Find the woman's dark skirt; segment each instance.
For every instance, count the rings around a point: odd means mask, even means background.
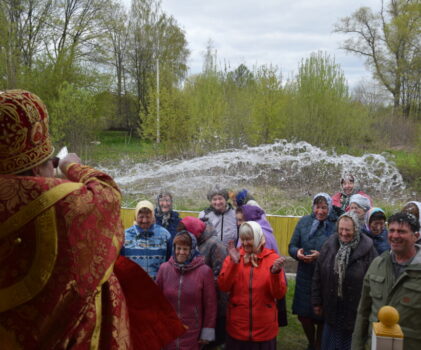
[[[227,340],[225,349],[228,350],[276,350],[276,337],[271,340],[260,342],[247,341],[239,340],[232,338],[228,333],[227,335]]]

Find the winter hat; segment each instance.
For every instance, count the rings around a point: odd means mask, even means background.
[[[207,198],[210,202],[215,195],[220,195],[226,199],[224,200],[228,200],[228,190],[224,188],[225,189],[220,188],[217,186],[208,191],[207,196]]]
[[[243,205],[240,209],[243,214],[244,218],[244,220],[249,221],[256,221],[260,219],[264,213],[264,212],[260,207],[251,205]]]
[[[367,211],[371,208],[371,204],[369,199],[366,197],[360,194],[355,194],[350,197],[350,199],[349,204],[351,205],[353,203],[357,204],[358,206],[366,211]]]
[[[247,204],[249,200],[253,200],[254,199],[252,195],[249,193],[247,189],[243,189],[237,193],[236,196],[236,200],[237,206],[241,207],[243,205]]]
[[[187,231],[192,234],[197,238],[199,238],[206,228],[206,224],[201,220],[197,218],[191,216],[187,216],[181,220]]]

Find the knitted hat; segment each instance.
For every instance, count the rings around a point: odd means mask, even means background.
[[[228,200],[228,193],[227,189],[220,188],[217,186],[208,191],[207,196],[207,198],[210,202],[215,195],[220,195],[226,199],[224,200]]]
[[[39,97],[27,91],[21,90],[8,90],[0,93],[0,174],[16,174],[30,169],[44,162],[50,158],[54,151],[49,135],[48,122],[48,113],[46,107]]]
[[[191,233],[196,237],[199,238],[206,228],[206,224],[201,220],[197,218],[191,216],[187,216],[181,220],[181,223],[183,223],[187,231]]]

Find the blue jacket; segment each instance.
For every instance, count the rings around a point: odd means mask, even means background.
[[[362,232],[372,239],[374,246],[380,256],[384,251],[389,250],[390,250],[390,246],[388,242],[388,232],[386,228],[378,235],[375,235],[370,231],[365,228],[362,228],[361,232]]]
[[[332,212],[326,220],[326,231],[323,226],[319,226],[314,234],[310,238],[309,235],[314,218],[313,214],[302,217],[297,224],[289,245],[289,252],[290,256],[297,260],[297,252],[301,247],[305,250],[315,250],[320,251],[322,246],[329,236],[335,232],[335,227],[337,216]],[[319,319],[313,312],[311,301],[311,290],[313,274],[315,269],[316,264],[315,260],[311,263],[305,263],[299,260],[298,264],[294,297],[292,308],[293,313],[305,317],[310,317],[315,319]]]
[[[148,230],[144,230],[137,225],[134,225],[125,231],[125,241],[124,246],[121,251],[121,255],[129,258],[139,265],[148,273],[151,278],[155,279],[160,266],[163,263],[169,259],[171,255],[171,234],[164,228],[154,223]]]

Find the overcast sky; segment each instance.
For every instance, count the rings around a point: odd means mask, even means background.
[[[363,59],[346,53],[338,48],[344,36],[332,32],[334,24],[341,18],[349,15],[363,5],[376,10],[380,7],[380,0],[286,0],[162,0],[162,8],[164,12],[175,17],[180,27],[184,28],[191,53],[189,60],[190,74],[198,73],[202,70],[203,56],[208,40],[211,39],[217,52],[218,61],[222,66],[227,62],[233,70],[242,62],[249,67],[271,64],[278,66],[286,79],[296,73],[300,60],[319,50],[325,51],[339,63],[344,71],[350,86],[355,86],[362,78],[371,79],[371,74],[364,65]]]

